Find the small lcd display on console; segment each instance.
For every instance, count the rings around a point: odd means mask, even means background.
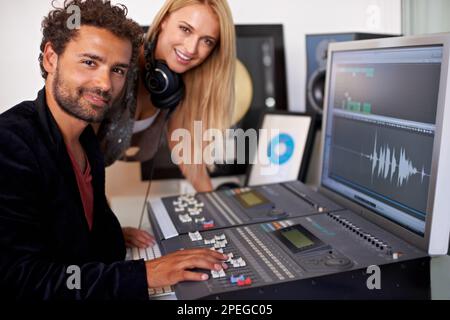
[[[235,195],[236,198],[243,207],[247,209],[263,205],[270,204],[271,202],[262,195],[255,191],[253,190],[251,191],[238,194]]]
[[[293,245],[298,249],[301,249],[305,247],[311,246],[314,242],[297,229],[292,229],[285,231],[281,231],[281,235],[285,238]]]
[[[274,235],[294,253],[295,253],[320,247],[325,244],[321,240],[316,237],[311,233],[300,225],[292,226],[274,231]]]

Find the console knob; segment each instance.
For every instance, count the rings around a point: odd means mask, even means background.
[[[272,217],[286,217],[289,215],[282,209],[278,208],[274,208],[269,211],[268,215]]]

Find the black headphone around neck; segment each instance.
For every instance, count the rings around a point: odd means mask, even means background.
[[[169,114],[173,112],[184,96],[185,88],[181,75],[171,70],[165,62],[161,60],[155,60],[154,53],[156,42],[156,36],[145,44],[144,56],[145,58],[145,68],[143,78],[143,82],[145,87],[150,94],[150,98],[153,104],[156,108],[169,110]]]

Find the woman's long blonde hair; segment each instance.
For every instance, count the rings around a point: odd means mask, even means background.
[[[174,116],[178,119],[181,127],[189,130],[193,135],[194,121],[202,121],[204,130],[211,128],[222,130],[229,128],[234,110],[235,95],[234,91],[236,58],[235,29],[230,8],[226,0],[167,0],[156,16],[146,36],[146,42],[154,38],[159,33],[161,24],[168,15],[177,10],[190,5],[200,4],[209,6],[218,18],[220,29],[220,39],[208,58],[202,64],[183,74],[186,90],[183,100],[176,110]]]

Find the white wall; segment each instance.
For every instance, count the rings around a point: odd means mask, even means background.
[[[320,33],[357,31],[391,33],[401,33],[401,0],[229,0],[236,23],[284,23],[286,59],[290,108],[294,110],[303,110],[306,66],[306,60],[304,35],[308,33]],[[39,70],[38,58],[41,35],[40,25],[42,18],[50,9],[51,0],[0,0],[0,42],[2,46],[0,65],[0,113],[23,100],[34,99],[37,91],[44,85]],[[126,5],[129,10],[129,16],[141,24],[149,24],[164,0],[121,0],[115,1]]]
[[[416,0],[403,0],[402,2],[403,30],[404,34],[410,35],[421,34],[446,32],[450,31],[450,19],[448,19],[448,12],[450,12],[450,1],[446,0],[433,0],[431,4],[430,1]]]

